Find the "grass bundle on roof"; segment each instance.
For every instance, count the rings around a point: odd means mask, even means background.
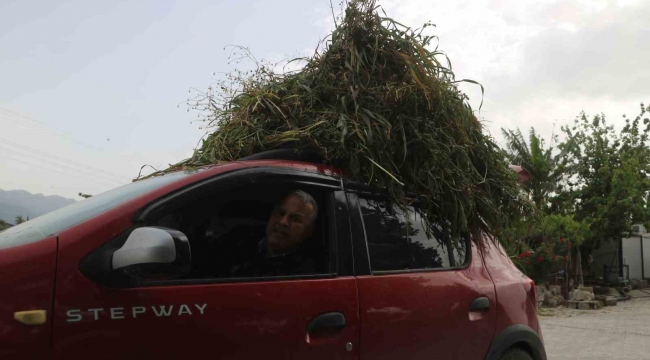
[[[462,232],[493,234],[530,206],[520,196],[515,174],[509,169],[501,151],[474,115],[465,95],[459,90],[449,62],[441,51],[429,49],[434,37],[422,35],[429,23],[419,30],[412,30],[385,16],[373,0],[351,1],[323,51],[308,59],[299,71],[275,74],[269,66],[259,66],[256,71],[232,73],[193,102],[193,106],[203,110],[213,131],[202,142],[192,157],[169,168],[174,169],[234,160],[262,151],[289,146],[296,149],[314,149],[329,161],[335,162],[355,178],[386,190],[397,204],[404,204],[407,194],[417,194],[428,224],[443,224],[455,239]]]

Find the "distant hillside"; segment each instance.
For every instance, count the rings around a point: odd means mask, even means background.
[[[75,200],[55,195],[49,196],[45,196],[42,194],[32,194],[24,190],[15,190],[5,191],[0,188],[0,219],[10,224],[14,224],[16,216],[28,217],[31,219],[76,202]]]
[[[3,220],[0,220],[0,231],[4,230],[12,226],[12,225],[8,223]]]

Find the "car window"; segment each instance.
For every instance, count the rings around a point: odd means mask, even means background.
[[[0,249],[21,245],[36,241],[53,234],[57,234],[66,229],[87,220],[148,192],[178,180],[195,172],[176,172],[131,183],[69,205],[49,213],[30,220],[0,232]]]
[[[447,268],[458,266],[464,263],[466,258],[465,243],[461,240],[457,246],[444,235],[442,227],[438,226],[431,229],[430,236],[427,235],[426,225],[419,210],[413,206],[408,206],[405,211],[383,199],[359,198],[362,213],[372,271],[390,271]]]
[[[153,221],[151,225],[169,227],[183,232],[188,238],[192,253],[192,271],[184,279],[225,279],[273,277],[329,273],[330,251],[327,192],[312,188],[299,189],[288,185],[241,185],[226,192],[220,191],[213,195],[207,195]]]

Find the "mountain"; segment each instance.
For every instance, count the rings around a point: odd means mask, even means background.
[[[8,223],[3,220],[0,220],[0,231],[4,230],[12,226],[12,225]]]
[[[33,194],[23,190],[13,190],[5,191],[0,188],[0,219],[8,223],[13,224],[16,216],[21,216],[26,219],[28,217],[31,219],[76,202],[76,200],[70,199],[55,195],[50,196],[46,196],[42,194]]]

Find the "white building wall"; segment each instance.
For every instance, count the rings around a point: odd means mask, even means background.
[[[642,266],[643,259],[641,251],[641,240],[640,236],[636,236],[622,240],[623,258],[623,264],[629,266],[629,279],[643,279]],[[650,259],[650,238],[649,238],[644,241],[644,250],[647,259]],[[649,249],[645,249],[646,245]]]

